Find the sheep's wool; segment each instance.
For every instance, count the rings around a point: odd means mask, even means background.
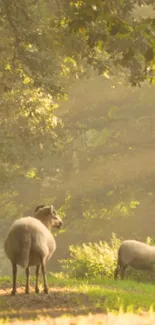
[[[130,265],[134,267],[141,268],[145,267],[150,266],[155,263],[155,247],[146,244],[135,240],[125,240],[120,247],[119,252],[119,260],[122,265]]]
[[[11,262],[19,265],[23,267],[31,266],[35,265],[40,264],[40,258],[45,258],[47,261],[51,257],[54,252],[56,248],[56,243],[54,238],[50,231],[46,227],[41,221],[32,217],[25,217],[15,221],[10,229],[4,245],[5,250],[6,254],[11,261]]]

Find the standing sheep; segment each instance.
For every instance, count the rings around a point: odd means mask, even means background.
[[[125,240],[121,245],[119,248],[118,253],[118,257],[117,266],[114,273],[114,279],[117,279],[119,272],[122,280],[123,278],[124,280],[125,272],[128,266],[130,266],[137,269],[151,269],[153,265],[154,263],[155,265],[155,247],[135,240]]]
[[[4,245],[5,252],[12,264],[13,276],[13,282],[12,295],[15,295],[16,291],[17,264],[26,269],[26,282],[25,293],[28,294],[29,292],[29,266],[36,266],[36,281],[35,292],[39,294],[39,288],[38,284],[40,267],[41,266],[43,276],[44,286],[44,293],[48,293],[48,287],[46,275],[46,264],[53,254],[56,249],[56,243],[54,238],[51,232],[52,226],[59,228],[62,226],[62,221],[55,210],[53,206],[47,206],[41,205],[36,208],[35,212],[33,217],[24,217],[19,219],[14,222],[10,229],[6,239]]]

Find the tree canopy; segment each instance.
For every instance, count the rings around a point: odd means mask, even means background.
[[[0,215],[2,222],[2,230],[13,218],[32,212],[36,205],[51,201],[57,206],[61,206],[61,212],[66,218],[66,229],[72,214],[72,228],[79,237],[85,229],[96,229],[92,236],[97,236],[106,219],[107,230],[115,222],[114,216],[120,215],[120,219],[134,214],[135,209],[139,207],[144,192],[153,193],[153,163],[148,163],[147,157],[154,157],[154,92],[155,70],[155,1],[109,0],[102,1],[96,0],[75,1],[61,0],[31,0],[15,1],[0,0],[0,123]],[[135,88],[130,86],[141,86],[143,90]],[[100,219],[96,227],[96,217]],[[8,220],[4,226],[4,218]],[[145,160],[145,166],[140,163]],[[154,194],[148,194],[150,198]]]

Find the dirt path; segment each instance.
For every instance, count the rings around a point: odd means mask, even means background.
[[[39,316],[49,316],[54,318],[66,314],[72,315],[87,314],[91,312],[95,313],[101,311],[96,308],[86,295],[82,294],[77,294],[77,292],[71,289],[64,287],[55,287],[51,289],[48,295],[42,294],[37,295],[33,292],[34,288],[31,288],[31,294],[27,295],[24,294],[24,287],[19,287],[17,296],[10,296],[11,288],[0,289],[0,318],[6,318],[8,317],[12,319],[14,318],[33,319]]]

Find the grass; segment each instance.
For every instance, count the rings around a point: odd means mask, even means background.
[[[116,281],[112,279],[103,278],[91,279],[83,279],[79,280],[73,279],[65,279],[62,274],[55,275],[51,275],[49,279],[49,283],[68,287],[73,289],[76,292],[80,294],[85,294],[97,307],[101,307],[105,311],[113,311],[117,312],[121,310],[138,312],[141,310],[146,311],[151,310],[155,310],[155,289],[154,285],[150,284],[138,283],[134,281],[128,280],[123,281],[119,280]]]
[[[125,311],[133,310],[135,312],[142,310],[146,311],[150,310],[155,310],[155,289],[154,285],[150,284],[138,283],[134,281],[128,280],[123,281],[119,280],[116,281],[112,279],[103,278],[89,279],[79,279],[81,280],[67,278],[61,273],[53,275],[51,273],[48,277],[48,282],[50,287],[60,287],[65,289],[68,288],[70,293],[71,292],[77,293],[77,302],[81,303],[79,299],[80,294],[85,296],[87,301],[91,303],[96,307],[101,309],[105,312],[112,310],[116,312],[123,309]],[[1,278],[0,282],[4,283],[6,280],[9,281],[9,278]],[[36,278],[32,277],[32,282],[34,286],[35,279]],[[20,282],[24,283],[23,277],[21,277]]]
[[[8,277],[0,278],[0,319],[8,323],[7,319],[21,318],[24,320],[30,320],[35,319],[39,316],[44,317],[48,316],[53,318],[58,317],[63,317],[67,315],[74,316],[90,314],[95,315],[98,313],[106,314],[107,313],[120,314],[121,312],[138,314],[141,312],[151,312],[155,311],[155,287],[151,284],[138,283],[134,281],[125,280],[123,281],[104,278],[89,279],[71,279],[66,277],[61,273],[57,274],[48,274],[48,281],[50,289],[50,295],[41,294],[37,296],[34,292],[35,277],[31,277],[31,294],[28,296],[24,294],[24,289],[25,277],[21,276],[18,279],[18,294],[14,297],[10,297],[11,285],[11,279]],[[42,291],[42,283],[40,286]]]

